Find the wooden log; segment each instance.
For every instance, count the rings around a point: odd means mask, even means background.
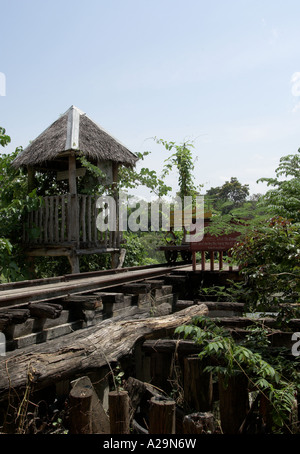
[[[130,418],[129,397],[128,392],[124,390],[117,390],[115,391],[111,391],[108,396],[109,400],[109,407],[110,429],[110,434],[130,434]]]
[[[87,389],[91,390],[92,394],[91,399],[91,406],[90,410],[91,418],[91,433],[96,434],[110,434],[110,426],[109,419],[98,397],[89,377],[88,376],[84,376],[71,382],[72,388],[80,386],[83,389]]]
[[[187,406],[192,410],[203,412],[211,410],[213,401],[213,389],[212,374],[204,371],[204,369],[207,365],[206,361],[202,360],[197,356],[191,356],[184,358],[184,399]]]
[[[70,409],[69,414],[69,430],[70,434],[92,434],[92,428],[91,407],[92,397],[93,393],[91,388],[89,388],[79,385],[73,387],[69,394]]]
[[[211,434],[215,433],[215,423],[213,414],[210,412],[199,412],[185,415],[183,419],[183,434]]]
[[[175,434],[175,401],[168,399],[164,399],[160,397],[152,397],[150,401],[149,420],[149,434]]]
[[[71,333],[67,336],[50,340],[46,343],[39,344],[25,348],[20,351],[12,352],[4,359],[0,356],[0,400],[6,398],[8,391],[12,388],[16,389],[27,386],[29,370],[31,382],[36,390],[49,385],[56,381],[69,378],[84,371],[93,369],[107,365],[107,362],[116,361],[132,352],[132,350],[137,342],[143,339],[164,337],[173,334],[176,327],[190,322],[193,317],[207,314],[207,307],[202,304],[169,315],[158,317],[151,317],[149,310],[135,307],[129,308],[127,317],[121,316],[105,320],[89,328]]]
[[[164,353],[163,352],[170,354],[174,353],[175,351],[179,354],[185,354],[192,355],[190,354],[200,353],[201,347],[194,342],[189,340],[162,339],[158,339],[156,340],[146,340],[144,343],[143,341],[142,350],[147,353],[156,352]]]
[[[223,433],[228,434],[234,434],[238,433],[241,426],[246,417],[249,410],[248,381],[246,376],[242,374],[238,374],[233,376],[228,377],[227,384],[225,381],[223,375],[219,374],[219,385],[220,411],[221,425]]]
[[[149,427],[149,408],[152,397],[159,397],[166,400],[165,395],[156,387],[149,383],[141,381],[129,376],[124,385],[124,389],[127,390],[130,398],[130,406],[133,417],[132,422],[133,430],[137,433],[149,434],[149,430],[145,427]],[[175,416],[176,420],[175,429],[175,433],[182,433],[182,422],[183,418],[182,409],[176,406],[175,410],[176,414]],[[141,423],[137,423],[139,419]]]

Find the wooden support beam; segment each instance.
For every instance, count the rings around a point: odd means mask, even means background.
[[[200,359],[198,356],[189,356],[184,359],[184,399],[187,406],[191,410],[203,412],[212,410],[213,396],[213,389],[212,374],[204,371],[204,369],[207,365],[205,361]]]
[[[111,434],[130,434],[130,419],[129,396],[127,391],[121,390],[117,390],[115,391],[111,391],[108,396],[109,400],[110,431]]]
[[[69,430],[70,434],[92,434],[92,428],[91,405],[93,393],[91,388],[86,387],[78,385],[73,387],[69,394],[70,409],[69,414]]]
[[[72,388],[78,387],[84,390],[86,389],[91,391],[90,415],[91,419],[90,423],[87,423],[91,425],[90,429],[93,434],[110,434],[110,426],[109,419],[100,401],[89,377],[88,376],[84,376],[71,382]]]
[[[149,434],[175,434],[175,401],[170,399],[166,399],[159,397],[152,397],[150,401],[149,418]]]
[[[234,434],[238,433],[241,426],[246,417],[249,410],[248,380],[243,373],[228,377],[225,382],[224,375],[219,374],[219,387],[220,411],[221,425],[223,433],[228,434]]]
[[[27,386],[29,373],[35,389],[40,389],[51,384],[56,381],[69,378],[84,371],[98,368],[107,365],[107,361],[116,361],[130,353],[138,341],[145,338],[157,337],[173,334],[176,327],[190,322],[193,317],[208,314],[205,304],[193,307],[166,316],[152,317],[148,309],[131,308],[131,313],[126,316],[122,315],[113,319],[108,319],[84,330],[74,332],[67,336],[51,340],[45,343],[24,348],[21,356],[19,351],[11,352],[8,357],[0,358],[0,400],[6,398],[8,393],[12,388],[16,390]]]

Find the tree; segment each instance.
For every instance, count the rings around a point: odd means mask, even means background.
[[[273,186],[273,189],[267,191],[265,195],[261,198],[260,203],[263,206],[270,212],[291,220],[293,222],[300,222],[300,148],[297,154],[284,156],[280,160],[279,167],[275,170],[276,176],[275,178],[262,178],[257,181],[260,182],[267,182],[267,186]]]
[[[5,146],[9,143],[10,143],[11,140],[10,135],[9,137],[6,133],[6,130],[2,127],[0,127],[0,145],[4,147]]]
[[[242,185],[236,177],[231,177],[231,181],[227,181],[221,186],[217,187],[213,187],[206,191],[206,195],[211,203],[213,208],[218,211],[221,211],[222,214],[226,214],[235,208],[241,207],[243,203],[245,203],[249,194],[249,185],[247,184]]]
[[[0,239],[0,281],[13,280],[17,279],[21,274],[16,258],[16,250],[13,246],[14,241],[18,238],[20,231],[20,199],[23,195],[23,190],[24,180],[23,176],[16,171],[11,167],[11,163],[18,151],[17,149],[12,155],[8,155],[4,154],[0,155],[0,214],[1,232],[2,236]],[[0,146],[5,147],[11,140],[4,128],[0,127]]]

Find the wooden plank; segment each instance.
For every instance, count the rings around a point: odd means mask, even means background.
[[[72,239],[72,232],[71,228],[72,220],[71,203],[71,194],[68,194],[67,197],[67,238],[70,243]]]
[[[82,234],[81,238],[83,242],[86,242],[87,237],[86,234],[86,202],[87,196],[85,195],[81,195],[80,213]]]
[[[98,210],[96,206],[97,197],[94,198],[93,208],[94,220],[93,225],[94,223],[93,229],[94,241],[97,246],[98,244],[98,231],[96,223],[98,212]]]
[[[92,204],[92,198],[93,197],[89,196],[87,198],[87,230],[88,242],[91,242],[92,240],[92,214],[91,210]]]
[[[69,172],[68,170],[66,171],[61,171],[57,172],[57,181],[67,180],[69,176]],[[86,169],[84,168],[80,168],[76,169],[76,177],[80,177],[85,175],[86,173]]]
[[[49,239],[50,243],[53,243],[54,239],[54,218],[54,206],[53,201],[54,203],[53,196],[52,196],[50,197],[49,198]]]
[[[48,229],[49,211],[49,197],[47,196],[48,197],[44,197],[45,208],[44,227],[44,243],[48,243]]]
[[[219,251],[219,269],[220,271],[223,267],[223,251]]]
[[[214,271],[214,251],[210,251],[210,271]]]
[[[141,270],[137,269],[138,270],[89,277],[73,279],[67,282],[56,282],[52,284],[40,285],[36,287],[12,289],[4,290],[0,292],[0,307],[16,306],[31,301],[43,301],[49,299],[54,299],[61,296],[67,296],[70,294],[81,294],[93,290],[97,290],[105,288],[117,286],[125,282],[134,282],[144,280],[145,278],[161,276],[169,273],[172,269],[172,267],[156,267]]]
[[[55,242],[59,242],[59,207],[60,197],[58,196],[56,196],[54,200],[55,204],[54,221],[55,228],[54,232]]]
[[[239,232],[232,232],[234,233],[224,235],[216,236],[208,234],[205,234],[202,240],[198,242],[191,242],[190,245],[191,250],[198,251],[225,251],[233,247],[237,241],[240,234]]]
[[[60,234],[60,238],[61,242],[64,242],[66,238],[66,200],[66,196],[62,195],[61,198],[61,215]]]
[[[42,243],[43,239],[43,233],[44,227],[43,223],[44,217],[44,210],[42,205],[41,205],[38,210],[39,212],[39,226],[40,232],[39,239],[39,243]]]

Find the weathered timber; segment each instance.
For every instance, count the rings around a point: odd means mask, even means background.
[[[63,309],[63,306],[58,304],[38,303],[32,303],[34,304],[29,304],[29,306],[30,316],[34,318],[49,318],[54,319],[59,317]]]
[[[29,376],[35,389],[42,388],[56,381],[62,380],[87,370],[103,366],[110,362],[118,361],[122,357],[131,353],[137,341],[143,339],[164,337],[173,334],[175,328],[183,324],[189,323],[194,316],[207,314],[207,307],[202,304],[169,315],[151,318],[149,310],[132,307],[125,318],[121,316],[105,320],[84,330],[79,330],[61,338],[50,340],[46,343],[32,346],[15,352],[9,352],[5,358],[0,357],[0,399],[5,399],[10,388],[19,389],[27,386]]]
[[[5,328],[10,325],[17,324],[21,324],[25,322],[29,317],[30,313],[28,309],[10,309],[12,310],[0,311],[0,330]]]
[[[70,406],[69,415],[69,430],[70,434],[92,434],[92,425],[91,408],[92,396],[93,394],[92,389],[79,384],[73,387],[69,394],[69,402]]]
[[[149,420],[149,434],[175,434],[175,401],[168,399],[163,399],[159,397],[152,397],[150,401]]]
[[[186,340],[164,339],[158,339],[156,340],[147,340],[143,342],[142,349],[143,351],[148,353],[155,352],[163,352],[171,354],[175,352],[185,354],[189,354],[189,355],[201,352],[201,347],[192,341]]]
[[[90,379],[88,376],[84,376],[71,382],[72,388],[76,387],[80,387],[82,389],[88,389],[92,391],[91,400],[90,414],[91,416],[91,433],[96,434],[110,434],[110,426],[109,419],[98,397]]]
[[[222,431],[226,434],[234,434],[238,433],[241,426],[246,417],[249,410],[248,378],[243,374],[239,374],[228,377],[225,382],[223,375],[219,374],[219,383],[220,413]]]
[[[234,316],[236,317],[226,317],[214,318],[214,322],[223,326],[224,327],[245,328],[251,325],[255,324],[260,323],[267,327],[271,328],[276,327],[276,318],[268,317],[256,318],[246,317],[240,317]],[[290,319],[288,325],[289,329],[293,330],[300,330],[300,319]]]
[[[210,412],[199,412],[185,415],[183,419],[183,434],[211,434],[215,433],[215,423],[213,414]]]
[[[95,295],[73,295],[75,296],[64,297],[63,302],[67,305],[68,309],[70,309],[75,306],[75,307],[79,307],[78,306],[82,309],[91,310],[95,310],[103,307],[102,302],[101,296]]]
[[[145,294],[149,293],[151,289],[151,285],[150,284],[142,283],[133,283],[129,284],[126,284],[122,286],[122,290],[124,293],[131,294]]]
[[[65,297],[71,294],[81,294],[93,291],[101,291],[99,290],[114,287],[130,281],[140,281],[150,277],[158,277],[170,272],[174,268],[162,266],[146,267],[138,267],[131,269],[117,269],[112,273],[111,269],[106,273],[102,272],[88,273],[81,277],[77,275],[72,280],[68,274],[68,281],[58,281],[44,285],[32,286],[28,290],[26,287],[8,288],[0,292],[0,307],[17,306],[34,301],[39,302],[60,297]]]
[[[209,301],[204,301],[207,306],[209,310],[226,310],[230,311],[231,310],[239,312],[243,312],[244,310],[244,305],[243,303],[233,302],[226,302],[219,301],[221,302]],[[200,302],[200,300],[195,300],[195,303]]]
[[[213,387],[212,374],[209,372],[204,372],[204,368],[208,365],[206,360],[201,360],[198,356],[189,356],[184,359],[184,397],[185,403],[191,410],[203,412],[212,410],[213,398]]]
[[[128,393],[130,400],[132,412],[135,413],[139,407],[140,409],[145,411],[145,408],[141,408],[146,405],[145,404],[149,402],[152,397],[157,397],[162,396],[158,389],[150,384],[139,380],[133,377],[129,377],[124,384],[124,388]]]
[[[167,395],[161,390],[149,383],[141,381],[133,377],[129,377],[124,384],[124,389],[127,390],[130,398],[130,405],[133,417],[132,422],[134,430],[138,433],[149,433],[145,426],[145,424],[148,428],[150,403],[152,397],[156,397],[162,400],[167,400]],[[182,423],[184,415],[183,409],[177,405],[175,408],[175,429],[176,433],[182,433]]]
[[[130,434],[130,415],[129,396],[127,391],[123,390],[116,390],[110,392],[108,396],[109,400],[110,429],[110,434]]]

